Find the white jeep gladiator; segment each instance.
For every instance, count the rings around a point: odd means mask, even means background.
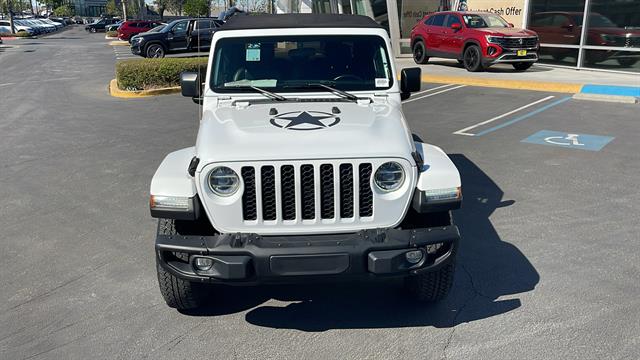
[[[451,222],[451,210],[461,207],[461,179],[455,165],[439,147],[423,143],[411,133],[404,118],[401,101],[420,88],[420,69],[403,69],[398,82],[387,31],[370,18],[352,15],[289,14],[233,17],[213,35],[206,76],[185,71],[181,76],[182,94],[203,105],[196,145],[169,154],[161,163],[152,180],[150,190],[151,215],[159,219],[155,248],[160,289],[168,305],[185,311],[206,304],[205,286],[213,283],[234,285],[349,280],[394,277],[404,277],[407,291],[421,301],[437,301],[445,297],[452,285],[459,231]]]

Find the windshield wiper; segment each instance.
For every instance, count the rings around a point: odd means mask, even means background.
[[[243,85],[239,86],[231,86],[235,88],[252,89],[260,93],[273,100],[280,101],[284,101],[289,100],[285,97],[280,95],[264,89],[251,85]]]
[[[360,98],[354,95],[349,93],[332,87],[321,83],[305,83],[298,85],[285,85],[284,88],[297,88],[301,89],[310,88],[322,88],[332,93],[350,101],[357,102]]]
[[[354,95],[349,93],[332,87],[321,83],[310,83],[305,85],[308,87],[320,87],[330,91],[331,92],[344,98],[352,101],[356,102],[360,99],[358,97]]]

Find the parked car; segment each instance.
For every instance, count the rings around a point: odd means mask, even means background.
[[[150,215],[158,219],[154,256],[161,293],[168,305],[183,311],[209,305],[215,299],[227,297],[223,285],[300,284],[397,278],[404,281],[403,306],[412,306],[409,299],[419,302],[442,302],[452,287],[461,235],[450,213],[461,206],[462,196],[460,173],[445,151],[412,135],[404,116],[401,101],[420,89],[421,68],[396,68],[387,31],[373,19],[360,15],[314,14],[261,15],[259,22],[252,16],[233,16],[213,37],[213,54],[205,75],[194,72],[181,73],[181,94],[202,105],[198,110],[202,115],[195,145],[169,153],[161,163],[150,182]],[[200,94],[206,77],[206,97]]]
[[[86,26],[85,25],[85,30],[86,30],[93,33],[105,31],[106,26],[108,25],[117,23],[120,19],[110,18],[102,18]]]
[[[135,20],[133,21],[126,21],[121,24],[118,28],[118,38],[121,40],[129,40],[131,36],[141,33],[146,32],[157,26],[162,24],[160,22],[152,21],[143,21]]]
[[[113,24],[110,24],[105,27],[105,31],[108,32],[117,31],[117,30],[124,22],[124,20],[119,20],[119,21]]]
[[[569,45],[579,45],[582,32],[582,25],[584,14],[580,12],[543,12],[535,14],[532,18],[530,28],[538,33],[541,42],[545,43]],[[591,12],[589,17],[585,44],[612,47],[640,47],[640,29],[636,29],[620,27],[608,18],[596,12]],[[640,61],[640,54],[611,50],[603,50],[599,51],[588,51],[585,59],[587,63],[594,64],[614,58],[621,66],[630,67]],[[544,50],[552,55],[555,60],[561,61],[566,57],[571,57],[575,50],[567,48],[549,48]]]
[[[411,32],[411,44],[415,63],[423,64],[427,63],[430,57],[439,57],[457,59],[469,71],[476,72],[498,63],[510,63],[517,71],[524,71],[531,67],[538,59],[539,40],[537,35],[534,31],[516,28],[497,14],[480,12],[438,12],[426,16],[414,26]]]
[[[128,40],[130,44],[138,37],[145,34],[149,33],[158,32],[162,31],[166,26],[168,24],[161,24],[145,32],[134,35],[129,38],[129,40]]]
[[[32,27],[19,24],[14,19],[14,27],[16,32],[25,32],[29,34],[30,35],[36,35],[36,32]],[[6,29],[6,31],[2,30],[0,32],[4,32],[11,33],[10,21],[6,20],[0,20],[0,27],[2,27]]]
[[[155,32],[148,32],[137,35],[131,42],[131,50],[133,54],[151,58],[162,58],[168,53],[199,51],[205,51],[209,49],[213,32],[222,25],[223,22],[217,19],[209,18],[202,18],[198,19],[186,19],[176,20],[166,25],[162,30]]]

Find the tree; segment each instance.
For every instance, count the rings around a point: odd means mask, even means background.
[[[166,0],[166,2],[165,9],[170,11],[174,14],[177,15],[181,15],[182,13],[184,1],[182,0]]]
[[[122,7],[117,5],[115,0],[109,0],[106,4],[106,13],[110,15],[119,16],[123,15],[122,14]]]
[[[184,11],[186,15],[194,17],[201,16],[206,16],[209,11],[209,0],[186,0],[184,4]]]
[[[63,5],[54,9],[54,14],[57,16],[66,16],[71,17],[69,16],[74,16],[74,12],[72,8],[68,5]]]
[[[161,20],[163,20],[163,16],[165,11],[167,8],[169,1],[167,0],[154,0],[154,4],[156,5],[157,9],[159,15]]]

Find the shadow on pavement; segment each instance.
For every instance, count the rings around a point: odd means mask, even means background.
[[[300,286],[269,286],[238,288],[215,288],[210,295],[213,300],[212,306],[187,315],[196,316],[212,316],[233,313],[251,309],[246,315],[246,320],[252,324],[266,327],[296,329],[311,332],[333,329],[376,328],[430,326],[442,328],[503,314],[521,306],[519,298],[497,300],[501,296],[512,295],[533,290],[539,280],[539,275],[524,255],[514,246],[501,240],[489,219],[492,213],[498,208],[512,205],[515,201],[504,201],[502,191],[484,172],[463,155],[451,155],[452,159],[460,171],[463,179],[464,202],[463,208],[455,213],[454,218],[461,231],[462,239],[457,259],[456,276],[451,293],[445,301],[431,305],[421,305],[404,296],[401,280],[329,284],[311,284]],[[267,305],[262,304],[271,299],[280,300],[282,304],[271,302]]]
[[[516,71],[511,65],[507,64],[497,64],[492,66],[485,69],[484,71],[490,73],[519,73],[522,71]],[[456,61],[446,60],[432,60],[430,59],[427,65],[438,65],[456,68],[464,69],[464,66]],[[538,72],[546,72],[554,70],[551,68],[538,66],[534,66],[523,72],[529,72],[533,73]]]

